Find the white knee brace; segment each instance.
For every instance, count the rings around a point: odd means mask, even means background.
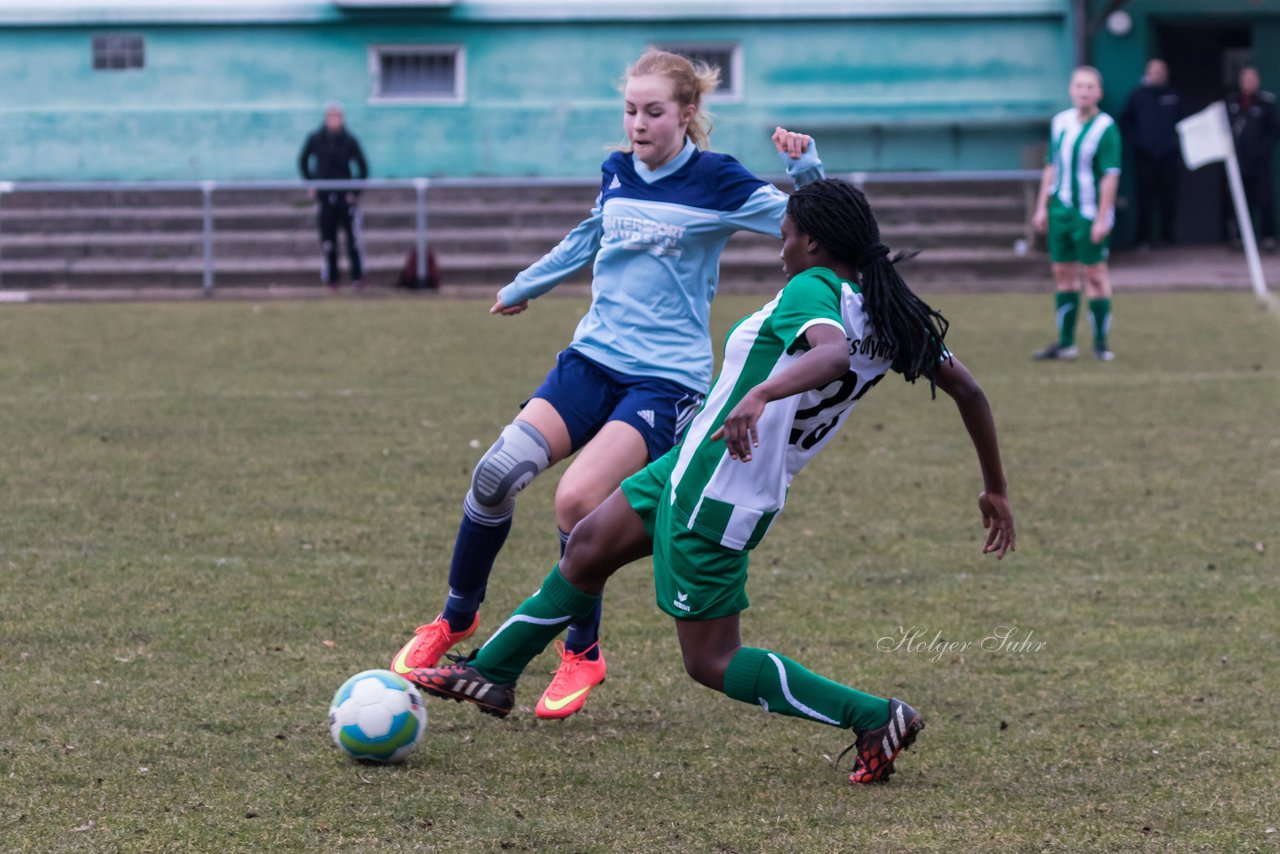
[[[513,513],[517,493],[550,465],[550,445],[539,431],[526,422],[516,421],[506,426],[495,443],[491,446],[478,463],[473,473],[471,488],[466,500],[467,510],[490,519],[504,519]]]

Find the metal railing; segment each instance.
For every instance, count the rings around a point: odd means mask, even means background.
[[[406,179],[383,179],[304,181],[298,180],[110,181],[46,181],[0,182],[0,201],[7,194],[23,192],[57,193],[146,191],[197,192],[201,193],[203,266],[201,287],[206,295],[212,295],[215,287],[215,194],[220,191],[252,190],[355,191],[370,189],[413,189],[415,196],[415,230],[416,274],[419,282],[426,282],[428,266],[427,242],[428,230],[427,191],[433,187],[463,187],[598,186],[598,179],[539,177],[503,178],[435,178],[417,177]],[[929,172],[849,172],[833,174],[859,186],[878,183],[910,183],[917,184],[971,182],[996,183],[1036,181],[1040,176],[1040,170]],[[790,180],[785,176],[768,176],[785,186]],[[3,258],[3,234],[0,230],[0,262]],[[3,287],[2,270],[0,265],[0,287]]]
[[[220,190],[273,190],[356,191],[368,189],[413,189],[415,193],[417,275],[420,282],[427,278],[427,220],[426,193],[433,180],[425,178],[408,179],[377,179],[334,181],[223,181],[173,182],[169,181],[11,182],[0,183],[0,200],[5,194],[19,192],[42,192],[46,193],[146,191],[199,192],[202,198],[203,290],[207,296],[213,294],[215,261],[214,194]],[[3,241],[0,233],[0,261],[3,257]]]

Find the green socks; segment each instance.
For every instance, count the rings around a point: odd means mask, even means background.
[[[1106,350],[1108,335],[1111,320],[1111,310],[1112,302],[1111,298],[1090,299],[1088,303],[1093,329],[1094,350]]]
[[[485,643],[471,664],[487,678],[498,683],[515,682],[531,660],[539,654],[575,619],[592,613],[601,597],[584,594],[564,579],[557,565],[545,579],[539,591],[525,601]]]
[[[767,650],[741,647],[730,663],[724,676],[724,691],[727,696],[746,703],[762,705],[767,711],[860,731],[882,727],[889,719],[889,702],[821,677],[788,658]]]
[[[883,726],[890,714],[888,701],[833,682],[776,653],[744,646],[735,654],[724,676],[724,690],[727,696],[743,702],[762,705],[768,711],[861,731]],[[538,592],[526,600],[486,642],[471,664],[487,678],[498,683],[515,682],[528,664],[575,619],[591,613],[601,598],[583,593],[564,579],[557,565],[547,577]]]
[[[1077,321],[1081,299],[1080,291],[1057,291],[1055,299],[1057,323],[1059,334],[1059,346],[1063,348],[1074,346]]]
[[[1067,348],[1074,346],[1076,328],[1081,302],[1081,294],[1077,291],[1058,291],[1055,296],[1056,314],[1060,347]],[[1095,350],[1106,350],[1111,317],[1112,300],[1108,297],[1088,300],[1088,306]]]

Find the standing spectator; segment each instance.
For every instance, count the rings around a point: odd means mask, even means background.
[[[1035,360],[1075,360],[1078,356],[1075,335],[1081,300],[1081,276],[1092,322],[1094,355],[1098,360],[1112,362],[1114,355],[1107,342],[1113,304],[1107,262],[1122,155],[1121,136],[1114,120],[1097,106],[1103,94],[1101,73],[1091,66],[1075,68],[1068,89],[1073,106],[1052,118],[1050,146],[1033,219],[1034,228],[1047,233],[1052,272],[1056,285],[1055,299],[1058,341],[1032,355]]]
[[[1262,249],[1275,252],[1277,235],[1275,211],[1272,164],[1274,151],[1280,136],[1280,121],[1277,116],[1276,95],[1260,89],[1260,76],[1254,67],[1245,67],[1240,71],[1238,91],[1228,96],[1226,102],[1232,127],[1242,180],[1249,209],[1258,213]]]
[[[1137,240],[1140,248],[1148,248],[1154,241],[1153,213],[1158,209],[1161,239],[1165,245],[1174,245],[1177,189],[1181,168],[1179,144],[1176,123],[1185,113],[1180,94],[1169,85],[1168,67],[1162,59],[1149,60],[1141,85],[1131,93],[1120,117],[1120,125],[1125,142],[1134,152],[1137,219]]]
[[[304,180],[362,180],[368,177],[367,162],[357,138],[346,130],[342,106],[335,101],[325,105],[324,124],[308,136],[299,159],[299,168]],[[323,254],[322,281],[334,290],[338,285],[337,235],[339,227],[345,231],[353,286],[358,290],[364,287],[362,256],[362,222],[358,204],[358,192],[323,189],[317,194],[313,188],[308,195],[318,200],[317,210],[320,238]]]

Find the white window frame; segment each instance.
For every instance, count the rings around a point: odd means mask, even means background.
[[[727,69],[729,76],[730,85],[726,90],[713,92],[708,95],[708,100],[724,102],[741,101],[743,97],[743,54],[741,42],[737,41],[659,41],[654,44],[660,49],[684,55],[702,52],[729,52],[730,58]]]
[[[147,39],[142,33],[130,32],[99,32],[91,35],[90,46],[90,69],[95,72],[125,72],[145,70],[147,65]],[[136,66],[132,65],[127,65],[123,67],[115,67],[110,65],[100,66],[96,64],[98,51],[97,44],[100,39],[108,39],[121,40],[136,39],[140,46],[141,64]]]
[[[460,104],[466,101],[466,51],[462,44],[418,44],[382,44],[370,45],[368,49],[368,61],[371,87],[369,102],[376,104]],[[454,59],[454,91],[450,94],[401,96],[381,94],[381,60],[384,54],[450,55]]]

